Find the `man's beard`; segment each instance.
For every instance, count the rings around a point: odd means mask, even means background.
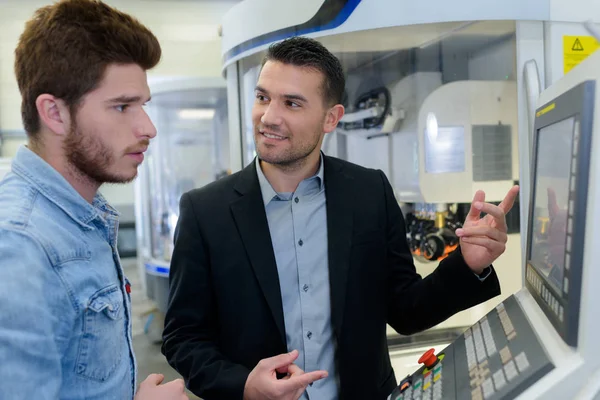
[[[262,124],[261,126],[255,126],[254,133],[255,148],[259,159],[266,162],[287,170],[294,170],[302,167],[306,162],[309,155],[312,154],[319,145],[321,138],[316,136],[299,144],[297,144],[295,148],[290,148],[285,151],[277,153],[269,151],[269,148],[263,153],[258,143],[257,137],[262,134],[260,132],[260,127],[265,127],[276,134],[280,134],[280,130],[276,127]],[[285,136],[291,136],[286,131]],[[322,123],[318,125],[321,127]]]
[[[115,163],[115,157],[112,149],[104,143],[99,137],[92,134],[86,134],[77,128],[75,123],[65,141],[63,147],[68,161],[83,178],[87,178],[99,184],[108,183],[128,183],[134,180],[137,175],[129,176],[124,176],[110,171],[111,166]]]

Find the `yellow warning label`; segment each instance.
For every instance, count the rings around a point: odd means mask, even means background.
[[[600,47],[600,43],[592,36],[563,36],[564,73],[567,73],[584,60],[593,52]]]
[[[555,108],[555,103],[553,103],[548,106],[542,109],[536,113],[536,117],[539,117],[551,111]]]

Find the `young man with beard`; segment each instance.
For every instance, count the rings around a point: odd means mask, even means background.
[[[97,192],[103,182],[122,183],[133,180],[147,148],[156,131],[143,107],[150,97],[146,73],[160,61],[161,49],[156,37],[145,27],[130,16],[95,0],[67,0],[39,9],[25,27],[16,50],[15,71],[22,98],[22,120],[29,138],[28,145],[18,149],[11,171],[0,184],[0,377],[0,399],[133,399],[136,391],[136,365],[131,338],[131,303],[128,283],[120,264],[116,248],[118,214]],[[135,399],[187,399],[182,379],[161,385],[164,376],[152,373],[140,386]]]
[[[386,322],[401,334],[411,334],[432,327],[456,313],[500,294],[500,286],[491,263],[504,252],[507,239],[505,214],[512,208],[519,187],[512,188],[500,206],[485,203],[484,192],[477,192],[463,229],[456,233],[461,237],[460,249],[441,262],[435,272],[424,278],[417,274],[406,239],[405,222],[387,177],[380,171],[368,169],[320,153],[324,135],[334,130],[345,111],[341,103],[345,82],[340,61],[316,41],[305,38],[293,38],[274,45],[268,50],[256,87],[252,116],[258,157],[242,171],[183,195],[171,266],[170,297],[164,332],[163,351],[171,365],[183,375],[191,391],[206,399],[355,399],[384,400],[397,385],[387,349]]]

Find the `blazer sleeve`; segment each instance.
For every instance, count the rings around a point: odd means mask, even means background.
[[[220,353],[218,343],[219,334],[214,289],[211,284],[211,267],[205,243],[202,238],[194,208],[190,195],[186,192],[180,200],[180,214],[175,232],[174,247],[170,270],[168,308],[166,312],[162,346],[161,350],[172,367],[183,376],[187,386],[193,393],[205,399],[242,399],[246,380],[250,372],[246,367],[232,362]]]
[[[490,274],[482,282],[465,263],[459,248],[442,261],[433,273],[423,278],[418,274],[408,245],[405,221],[390,184],[384,173],[379,171],[384,186],[386,206],[387,263],[388,273],[388,324],[401,334],[408,335],[428,329],[447,319],[456,313],[486,301],[500,294],[500,287],[497,275],[492,266]]]

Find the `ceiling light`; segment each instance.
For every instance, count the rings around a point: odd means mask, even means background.
[[[205,119],[211,119],[214,117],[215,111],[214,109],[182,109],[177,112],[180,119],[194,119],[198,120]]]

